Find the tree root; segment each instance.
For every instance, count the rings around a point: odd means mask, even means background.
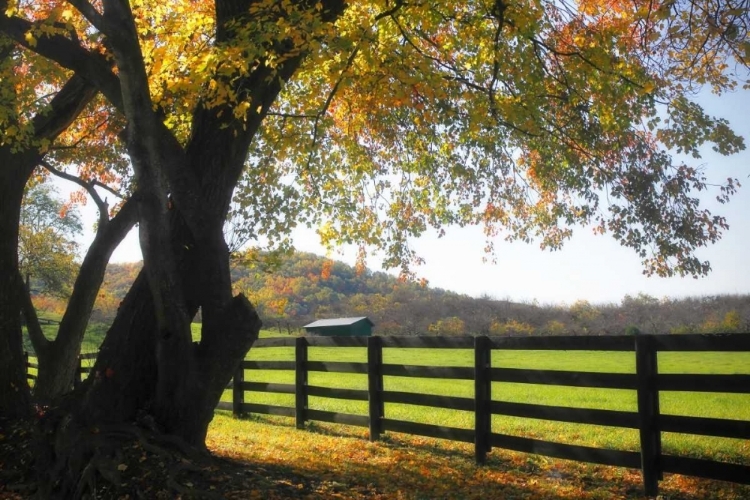
[[[196,464],[207,463],[210,457],[205,451],[194,448],[175,436],[164,435],[150,429],[144,429],[132,424],[107,424],[99,426],[81,425],[70,413],[51,417],[42,424],[37,442],[40,451],[37,455],[36,471],[39,478],[38,498],[82,499],[101,498],[106,491],[114,496],[149,497],[143,490],[157,490],[171,497],[179,494],[184,498],[203,498],[211,500],[221,498],[217,493],[197,489],[190,480],[178,481],[178,476],[188,473],[199,474],[208,469]],[[160,468],[164,470],[163,475],[158,472]]]

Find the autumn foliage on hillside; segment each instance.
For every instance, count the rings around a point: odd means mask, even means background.
[[[283,258],[273,270],[257,262],[237,263],[231,271],[235,289],[251,297],[268,328],[282,334],[297,333],[302,326],[316,319],[347,316],[368,316],[376,323],[376,333],[394,335],[452,335],[473,334],[496,335],[629,334],[638,331],[645,333],[725,333],[750,331],[750,297],[739,295],[711,296],[674,299],[652,297],[648,295],[626,296],[617,304],[594,304],[581,300],[565,305],[544,305],[485,297],[476,298],[399,279],[390,274],[357,269],[344,263],[307,253],[294,253]],[[113,317],[122,298],[141,267],[140,263],[110,264],[94,313],[95,321],[108,322]],[[54,301],[40,297],[38,304],[53,308]]]

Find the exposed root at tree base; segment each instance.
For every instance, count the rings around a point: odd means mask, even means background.
[[[202,498],[210,499],[221,498],[221,478],[213,474],[220,468],[210,455],[188,445],[178,438],[140,427],[135,424],[81,425],[70,413],[44,416],[37,426],[35,464],[37,485],[35,494],[42,498],[86,499],[91,498]]]
[[[303,498],[313,496],[321,489],[321,480],[304,476],[283,466],[258,468],[254,465],[216,457],[192,448],[178,439],[136,426],[123,424],[93,427],[78,427],[68,415],[54,422],[45,417],[41,422],[35,419],[0,424],[0,500],[15,500],[36,498],[53,499],[194,499],[249,498]],[[376,499],[380,495],[374,489],[365,496]]]

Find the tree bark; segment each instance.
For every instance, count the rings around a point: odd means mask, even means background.
[[[78,363],[78,357],[85,332],[112,253],[134,225],[137,219],[137,201],[131,197],[114,217],[98,227],[96,235],[84,258],[77,276],[71,296],[59,326],[55,339],[35,347],[38,357],[38,373],[34,391],[34,398],[41,402],[48,402],[71,390]]]
[[[23,308],[23,296],[26,292],[18,270],[18,237],[21,207],[25,185],[42,156],[33,143],[27,147],[16,151],[7,146],[0,148],[0,199],[0,276],[4,276],[0,284],[0,414],[15,415],[28,413],[29,394],[22,348],[21,315]],[[48,109],[33,118],[34,140],[48,139],[53,140],[68,127],[95,95],[96,90],[79,77],[73,76],[51,101]]]
[[[0,162],[3,166],[0,170],[0,273],[1,277],[0,282],[0,417],[18,417],[29,413],[29,389],[26,377],[25,357],[23,351],[21,323],[22,294],[25,287],[18,271],[18,232],[20,217],[20,210],[26,178],[16,175],[15,169],[11,168],[14,159],[9,147],[0,148]]]

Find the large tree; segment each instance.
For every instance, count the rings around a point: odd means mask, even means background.
[[[407,241],[430,226],[482,224],[490,242],[498,235],[527,240],[538,238],[543,247],[559,248],[576,224],[594,224],[637,252],[649,273],[703,275],[710,266],[695,256],[695,250],[718,239],[727,222],[703,209],[693,193],[709,186],[699,167],[674,160],[672,152],[698,154],[706,142],[727,155],[745,147],[725,121],[709,116],[692,98],[703,84],[719,93],[734,89],[747,76],[747,9],[730,1],[611,2],[453,2],[262,0],[174,1],[74,0],[52,3],[49,16],[32,18],[22,9],[5,9],[0,29],[17,44],[67,68],[100,91],[128,122],[123,136],[134,172],[144,269],[126,297],[100,351],[92,377],[66,403],[79,424],[124,422],[148,416],[160,430],[201,446],[218,398],[261,327],[255,311],[243,296],[232,296],[227,248],[221,231],[233,198],[248,219],[251,236],[283,244],[290,228],[299,223],[316,224],[326,243],[352,242],[386,249],[388,265],[408,270],[414,258]],[[189,322],[200,306],[203,320],[200,342],[192,343]],[[724,202],[736,189],[730,178],[717,194]],[[76,432],[68,418],[57,432]],[[74,30],[81,15],[89,23],[85,30]]]

